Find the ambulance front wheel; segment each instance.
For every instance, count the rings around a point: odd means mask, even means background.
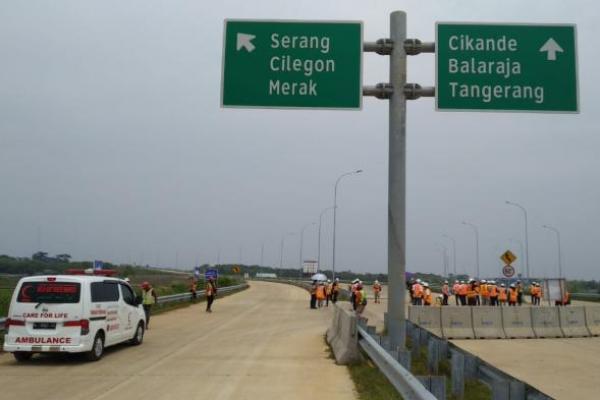
[[[13,355],[15,359],[19,362],[22,362],[30,360],[33,354],[34,353],[28,352],[14,352]]]
[[[102,332],[98,332],[95,337],[93,343],[92,349],[86,353],[86,359],[89,361],[95,361],[99,360],[102,356],[104,351],[104,336]]]

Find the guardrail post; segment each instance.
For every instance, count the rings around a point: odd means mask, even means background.
[[[431,337],[428,344],[427,361],[428,371],[433,374],[438,374],[439,368],[439,345],[437,340]]]
[[[464,367],[465,365],[465,359],[464,355],[457,351],[451,350],[451,381],[452,393],[459,399],[463,399],[464,395],[465,373]]]
[[[476,357],[471,355],[472,354],[465,354],[464,357],[465,363],[464,370],[464,374],[467,380],[468,379],[477,379],[478,366],[478,362]]]
[[[429,337],[432,335],[428,331],[424,329],[419,327],[420,333],[420,345],[425,346],[427,346],[429,341]]]
[[[439,400],[446,400],[446,380],[445,376],[430,376],[430,392]]]
[[[513,400],[525,400],[525,385],[523,382],[519,381],[511,380],[510,383],[510,399]]]
[[[411,369],[411,352],[399,346],[397,350],[398,357],[397,358],[400,364],[406,369],[410,371]]]
[[[501,380],[503,381],[494,381],[492,385],[492,400],[510,400],[510,383],[507,381]]]
[[[372,335],[376,334],[376,327],[374,326],[367,326],[367,328],[366,329],[368,334]]]
[[[418,357],[420,353],[420,335],[421,331],[419,328],[415,327],[412,331],[411,339],[412,343],[412,354],[413,358],[418,358]]]

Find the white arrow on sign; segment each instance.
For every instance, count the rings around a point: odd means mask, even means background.
[[[249,34],[243,33],[238,33],[237,36],[237,42],[236,49],[238,52],[241,48],[245,48],[247,52],[252,52],[255,48],[251,41],[257,36]]]
[[[552,61],[556,60],[556,53],[559,52],[563,52],[563,50],[553,38],[549,38],[544,45],[540,48],[539,52],[547,52],[547,60],[552,60]]]

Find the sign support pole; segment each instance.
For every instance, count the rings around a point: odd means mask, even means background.
[[[404,44],[406,37],[406,13],[402,11],[395,11],[390,14],[390,38],[393,44],[393,48],[390,55],[390,75],[389,80],[393,91],[389,98],[389,165],[388,188],[388,279],[389,291],[387,328],[389,333],[392,349],[399,347],[404,348],[406,333],[405,311],[406,291],[405,276],[406,254],[405,248],[406,180],[406,97],[404,93],[407,71],[407,59]]]

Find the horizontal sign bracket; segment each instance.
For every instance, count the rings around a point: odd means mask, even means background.
[[[365,42],[363,45],[363,52],[374,52],[380,55],[390,55],[393,49],[394,44],[391,39],[379,39],[375,42]]]
[[[364,86],[362,91],[364,96],[371,96],[375,97],[379,99],[389,99],[393,93],[393,88],[391,84],[387,83],[379,83],[374,86]]]
[[[404,94],[408,100],[415,100],[421,97],[435,97],[436,93],[435,87],[422,87],[421,85],[413,83],[407,83],[404,87]]]
[[[404,48],[407,55],[417,55],[423,53],[435,53],[435,42],[423,42],[418,39],[406,39],[404,42]]]

